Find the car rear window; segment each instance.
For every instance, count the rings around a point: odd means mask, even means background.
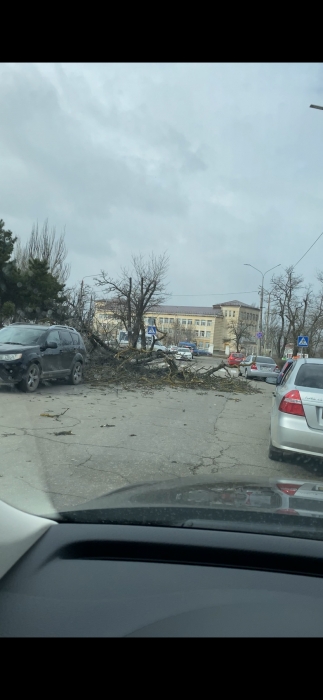
[[[73,342],[73,344],[77,346],[78,344],[79,346],[79,338],[77,334],[73,333],[71,333],[72,338]]]
[[[265,364],[275,364],[274,360],[270,357],[268,357],[258,356],[256,359],[257,362]]]
[[[323,364],[315,363],[308,364],[304,364],[300,367],[295,380],[295,385],[298,386],[312,388],[323,389]]]

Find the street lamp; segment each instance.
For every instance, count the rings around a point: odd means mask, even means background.
[[[272,270],[277,268],[277,267],[281,265],[279,264],[269,269],[264,273],[257,268],[250,264],[244,264],[245,266],[249,266],[251,267],[260,273],[262,277],[261,290],[260,312],[259,326],[259,330],[262,334],[262,323],[263,305],[264,283],[264,278],[266,274]],[[261,354],[262,344],[262,335],[259,339],[259,354]]]

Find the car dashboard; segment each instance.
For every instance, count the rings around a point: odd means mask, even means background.
[[[0,636],[5,637],[255,637],[323,636],[323,542],[298,538],[213,530],[191,527],[178,528],[132,525],[51,523],[38,517],[40,531],[18,551],[16,542],[11,546],[17,552],[0,580]],[[0,551],[4,552],[4,540],[2,536]]]

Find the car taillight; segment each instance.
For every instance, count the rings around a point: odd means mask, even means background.
[[[279,410],[289,414],[301,416],[305,416],[304,408],[303,407],[300,394],[298,390],[292,390],[285,395],[282,400],[279,406]]]
[[[285,494],[290,496],[294,496],[297,491],[300,487],[300,484],[289,483],[285,483],[279,484],[280,483],[276,484],[276,485],[279,490]]]
[[[258,368],[257,369],[257,365],[258,364],[254,363],[252,364],[250,369],[257,370]]]

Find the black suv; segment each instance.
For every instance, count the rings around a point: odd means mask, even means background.
[[[16,385],[25,392],[35,392],[42,379],[48,379],[67,378],[70,384],[77,385],[82,381],[86,352],[83,340],[80,335],[74,328],[58,325],[53,326],[16,323],[0,329],[0,383]]]

